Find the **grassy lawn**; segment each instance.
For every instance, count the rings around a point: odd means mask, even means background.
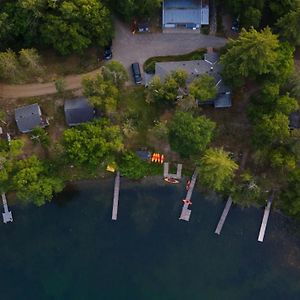
[[[130,148],[147,146],[147,137],[148,129],[154,125],[154,121],[159,119],[160,109],[156,105],[152,104],[148,104],[145,100],[145,88],[142,86],[132,86],[134,87],[129,87],[122,91],[121,97],[118,110],[119,114],[118,118],[120,125],[123,130],[128,127],[133,129],[132,135],[131,137],[129,133],[125,141],[126,145]]]
[[[201,48],[197,50],[186,54],[178,55],[166,56],[162,56],[152,57],[146,60],[143,66],[144,71],[148,73],[154,73],[155,71],[155,63],[158,62],[180,61],[199,60],[203,59],[206,52],[206,48]]]

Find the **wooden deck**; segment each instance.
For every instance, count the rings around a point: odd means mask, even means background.
[[[163,173],[164,178],[170,178],[180,180],[182,176],[182,164],[178,164],[177,167],[177,169],[176,174],[169,173],[169,163],[165,162],[167,163],[164,163],[164,175]]]
[[[198,170],[196,169],[193,174],[189,188],[187,192],[186,198],[184,199],[188,200],[191,200],[193,191],[195,186],[196,180],[197,180]],[[190,219],[191,214],[191,210],[188,207],[189,205],[185,203],[184,204],[182,208],[181,214],[179,218],[180,220],[189,221]]]
[[[258,239],[259,242],[263,242],[266,229],[271,207],[274,196],[274,193],[272,193],[272,194],[269,199],[268,198],[267,204],[265,208],[263,218],[260,229]]]
[[[113,203],[112,216],[112,220],[117,220],[118,208],[119,197],[120,183],[120,174],[118,171],[115,178],[114,190]]]
[[[229,196],[222,214],[216,229],[215,232],[216,234],[220,235],[221,231],[227,216],[232,204],[232,200],[231,196]]]
[[[3,219],[3,221],[4,223],[13,222],[13,219],[11,211],[9,211],[7,203],[6,195],[3,192],[2,196],[2,200],[4,209],[4,213],[2,213]]]

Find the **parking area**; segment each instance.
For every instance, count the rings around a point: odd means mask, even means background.
[[[227,40],[226,38],[200,34],[188,33],[142,33],[133,35],[130,31],[128,26],[117,20],[115,21],[116,33],[113,43],[113,59],[118,60],[130,71],[130,65],[134,62],[138,62],[142,68],[143,64],[149,57],[169,55],[177,55],[187,53],[195,50],[199,48],[214,47],[220,47],[226,44]]]

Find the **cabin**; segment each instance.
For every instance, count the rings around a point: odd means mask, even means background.
[[[65,117],[67,125],[71,127],[79,125],[83,123],[91,121],[94,117],[95,113],[94,109],[89,103],[87,99],[83,97],[78,98],[66,100],[64,104],[64,109]]]
[[[208,105],[212,105],[216,108],[228,108],[232,106],[232,102],[231,91],[229,87],[225,85],[220,74],[222,67],[219,62],[219,57],[218,53],[213,52],[205,54],[203,60],[180,61],[170,62],[159,62],[155,64],[155,74],[145,74],[145,86],[148,86],[152,79],[154,75],[159,76],[163,82],[169,73],[178,70],[183,70],[187,72],[188,76],[187,81],[187,86],[196,78],[202,75],[207,74],[214,78],[217,89],[217,95],[215,99],[208,99],[205,101],[198,101],[198,106]],[[188,93],[188,89],[183,91],[179,90],[178,93],[178,100],[181,95],[185,95]]]
[[[49,125],[47,119],[43,119],[41,110],[38,104],[37,103],[25,106],[15,109],[15,120],[18,128],[20,132],[25,133],[31,132],[35,127],[41,127],[43,128]]]
[[[171,28],[176,29],[176,28],[196,30],[200,29],[202,25],[209,25],[209,0],[164,0],[162,10],[162,29]]]

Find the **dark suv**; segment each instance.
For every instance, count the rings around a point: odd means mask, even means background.
[[[140,70],[139,63],[133,63],[131,66],[134,80],[136,84],[141,84],[142,82],[142,78]]]
[[[112,59],[112,41],[110,41],[104,48],[104,52],[103,57],[105,60],[109,60]]]

